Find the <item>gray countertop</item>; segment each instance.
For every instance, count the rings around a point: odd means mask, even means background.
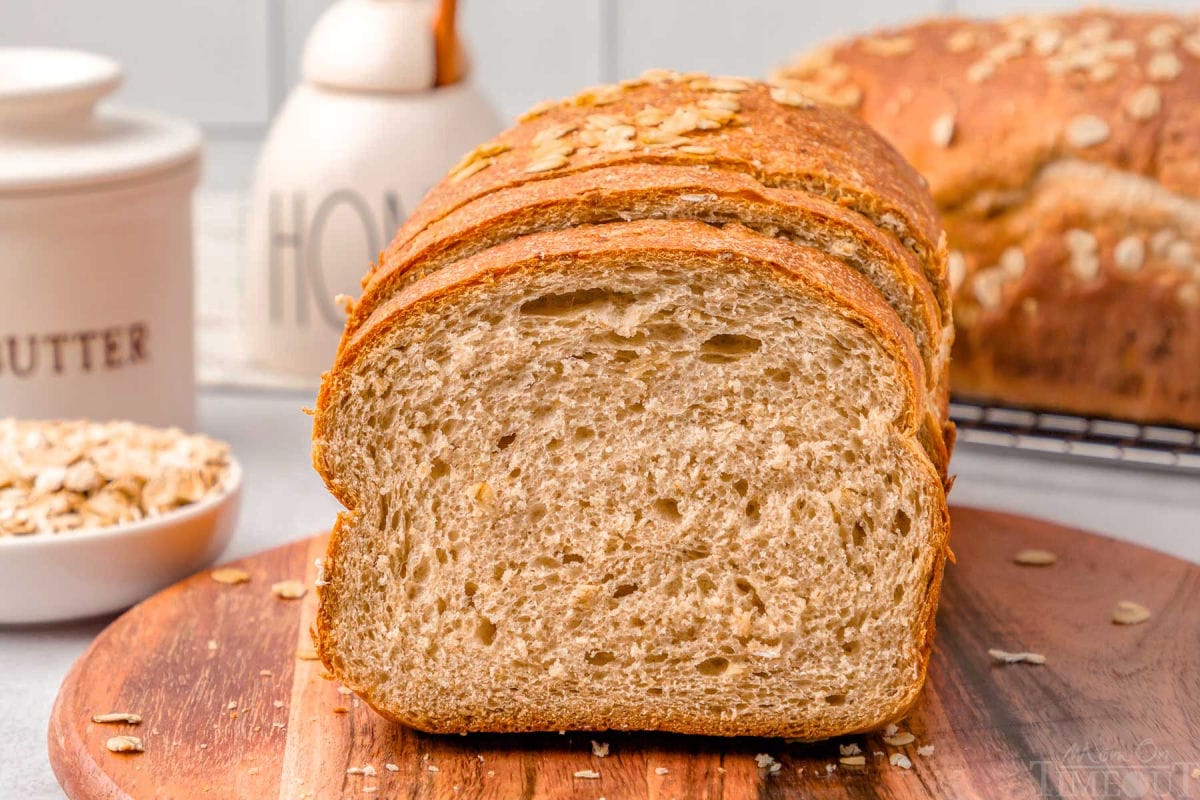
[[[951,498],[955,503],[1006,510],[1051,519],[1133,541],[1200,562],[1200,479],[1125,467],[1082,464],[960,446],[951,467],[959,477]],[[309,464],[310,419],[300,410],[312,400],[302,393],[272,393],[207,389],[199,395],[199,429],[230,442],[245,470],[244,500],[237,533],[224,558],[242,556],[322,530],[330,524],[337,508]],[[60,625],[0,629],[0,799],[35,800],[63,797],[46,760],[47,719],[59,684],[72,663],[109,620]]]

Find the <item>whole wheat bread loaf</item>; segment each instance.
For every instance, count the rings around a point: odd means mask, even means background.
[[[913,175],[882,143],[850,118],[743,81],[658,73],[644,81],[590,91],[538,114],[474,153],[428,198],[369,277],[320,394],[314,429],[314,462],[343,505],[325,562],[317,634],[320,656],[335,675],[388,718],[435,732],[625,729],[819,738],[882,726],[906,713],[923,684],[948,537],[942,369],[950,335],[938,227]],[[769,181],[739,155],[752,150],[764,164],[825,164],[822,181]],[[720,124],[671,132],[662,144],[650,130],[710,107]],[[601,133],[546,148],[592,126]],[[813,132],[846,131],[838,147]]]
[[[953,362],[953,387],[964,397],[1047,410],[1200,426],[1200,16],[1090,9],[1074,13],[979,20],[944,18],[848,40],[805,55],[775,76],[806,95],[841,102],[886,136],[928,179],[954,249],[957,339]]]

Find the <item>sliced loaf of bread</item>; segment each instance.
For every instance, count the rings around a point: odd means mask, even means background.
[[[320,655],[332,672],[385,716],[431,732],[626,729],[818,738],[879,727],[906,713],[923,684],[949,531],[945,485],[944,349],[949,343],[943,249],[927,195],[890,149],[852,119],[748,82],[661,74],[628,85],[594,90],[533,117],[479,150],[420,207],[370,276],[320,394],[314,428],[314,464],[346,509],[338,519],[325,563],[317,632]],[[784,166],[821,177],[768,180]],[[682,117],[669,139],[643,131]],[[594,128],[601,133],[548,150],[546,145]],[[813,133],[842,127],[837,145]]]

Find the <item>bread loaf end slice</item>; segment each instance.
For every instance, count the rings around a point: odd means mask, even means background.
[[[405,288],[346,343],[322,390],[315,430],[315,463],[347,510],[339,519],[325,567],[318,630],[320,656],[335,675],[387,717],[433,732],[631,729],[815,739],[879,727],[905,713],[923,683],[948,530],[944,489],[917,436],[924,394],[920,360],[899,319],[864,279],[820,252],[741,231],[684,221],[646,221],[577,228],[525,236],[463,260]]]

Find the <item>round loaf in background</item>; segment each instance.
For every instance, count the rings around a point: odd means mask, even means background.
[[[1028,16],[986,21],[945,18],[849,40],[808,53],[773,76],[794,91],[857,113],[896,146],[928,180],[949,235],[957,333],[951,371],[955,393],[973,399],[1075,413],[1200,427],[1200,74],[1200,16],[1089,11],[1061,16]]]

